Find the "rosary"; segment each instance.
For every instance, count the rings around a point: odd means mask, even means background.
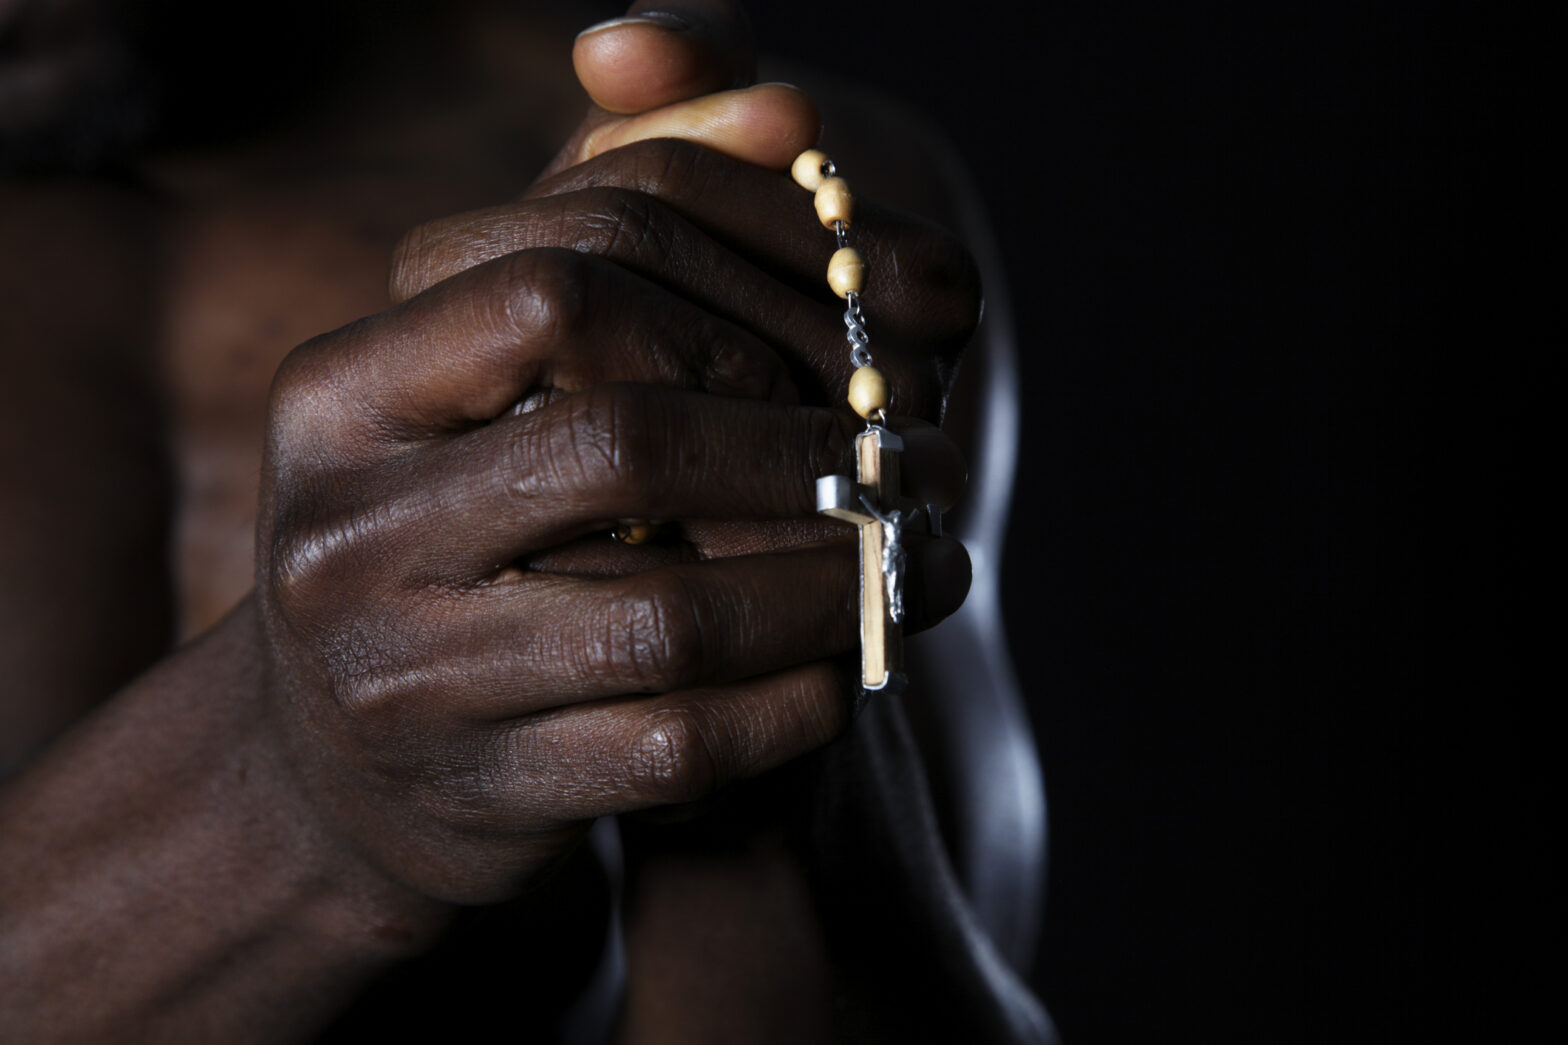
[[[860,300],[866,269],[862,256],[848,244],[854,200],[830,158],[814,148],[796,158],[791,171],[794,181],[815,194],[815,208],[821,224],[835,233],[838,247],[828,264],[827,277],[831,289],[846,302],[844,320],[854,370],[848,385],[848,403],[868,424],[855,441],[857,476],[825,476],[817,479],[817,512],[858,526],[860,559],[861,687],[866,691],[900,692],[907,680],[902,668],[902,633],[905,554],[902,542],[904,523],[927,513],[933,533],[939,532],[940,515],[933,506],[921,506],[899,496],[898,456],[904,442],[886,426],[891,393],[885,376],[873,366]]]
[[[857,476],[824,476],[817,480],[817,512],[855,525],[859,530],[860,574],[861,690],[897,693],[908,683],[902,664],[903,592],[906,556],[902,541],[905,523],[925,519],[932,535],[941,535],[939,509],[900,496],[898,454],[904,450],[903,440],[886,426],[891,393],[886,377],[873,366],[860,300],[867,265],[848,240],[854,200],[831,160],[822,152],[811,148],[795,159],[791,171],[794,181],[815,194],[815,208],[821,224],[835,234],[838,248],[830,259],[826,275],[831,289],[847,303],[843,317],[854,370],[848,383],[847,402],[868,424],[855,441]],[[649,539],[657,525],[645,520],[623,520],[612,533],[617,540],[638,545]]]

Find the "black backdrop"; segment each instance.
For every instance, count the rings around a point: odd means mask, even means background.
[[[755,5],[763,48],[863,78],[926,109],[949,131],[980,182],[1002,243],[1018,316],[1027,429],[1006,568],[1009,629],[1045,760],[1053,843],[1045,937],[1036,984],[1069,1042],[1409,1040],[1425,1017],[1508,1041],[1547,974],[1512,947],[1550,925],[1536,900],[1556,878],[1543,858],[1545,742],[1532,722],[1543,691],[1528,669],[1559,630],[1526,599],[1553,587],[1550,434],[1555,363],[1544,353],[1554,231],[1533,189],[1546,183],[1545,66],[1529,56],[1543,29],[1509,6],[1329,2],[841,4],[798,1]],[[1474,959],[1494,975],[1464,974],[1444,996],[1420,988]]]

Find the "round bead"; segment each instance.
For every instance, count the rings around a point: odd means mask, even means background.
[[[621,521],[612,532],[612,536],[617,540],[625,544],[638,545],[645,543],[654,535],[655,527],[649,522]]]
[[[847,298],[849,293],[861,293],[863,287],[866,268],[865,262],[854,248],[845,247],[837,250],[832,256],[827,271],[828,282],[833,291],[841,298]]]
[[[820,221],[825,227],[832,229],[836,222],[842,221],[846,226],[850,225],[853,207],[853,200],[846,182],[841,178],[836,176],[822,181],[815,194],[815,206]]]
[[[829,159],[825,153],[817,149],[808,149],[795,159],[791,168],[791,175],[797,183],[808,191],[815,192],[825,179],[822,168]]]
[[[851,377],[848,388],[848,400],[855,412],[868,421],[877,410],[886,410],[890,402],[888,381],[875,367],[865,366],[856,369]]]

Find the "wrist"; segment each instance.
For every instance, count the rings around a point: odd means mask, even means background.
[[[304,1034],[328,1017],[377,970],[428,945],[448,919],[447,911],[390,884],[328,835],[302,799],[269,707],[253,608],[246,602],[209,633],[165,660],[72,732],[0,795],[0,907],[11,939],[0,973],[28,1002],[0,1016],[0,1038],[25,1039],[41,1027],[78,1029],[83,1035],[179,1036],[183,1027],[223,1028],[215,1037],[242,1041]],[[65,989],[86,967],[96,970],[90,1001]]]
[[[238,717],[236,732],[246,737],[247,751],[232,753],[233,766],[215,766],[216,776],[233,775],[236,779],[235,806],[269,827],[277,844],[267,846],[267,858],[279,861],[275,871],[292,884],[303,926],[324,942],[394,960],[421,952],[450,922],[457,908],[419,892],[379,865],[334,818],[331,792],[344,790],[336,785],[327,758],[310,746],[309,725],[285,713],[292,699],[269,656],[254,592],[209,634],[213,655],[230,666],[232,686],[248,710]]]

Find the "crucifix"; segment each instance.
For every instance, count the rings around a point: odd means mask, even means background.
[[[817,480],[817,512],[856,525],[859,530],[860,570],[860,612],[862,663],[862,689],[898,693],[908,681],[902,670],[902,640],[904,557],[902,534],[904,521],[918,518],[923,506],[899,495],[898,455],[903,449],[902,439],[881,425],[872,423],[855,439],[857,477],[825,476]]]
[[[863,691],[901,691],[907,680],[902,669],[903,586],[905,555],[902,540],[904,523],[926,514],[933,534],[940,533],[940,516],[934,506],[923,506],[900,496],[897,455],[903,450],[903,441],[886,427],[891,397],[890,383],[873,365],[860,300],[866,274],[866,262],[848,242],[854,207],[853,197],[833,162],[822,151],[810,148],[795,158],[790,174],[799,185],[814,194],[814,207],[821,225],[833,231],[838,245],[827,265],[827,280],[834,293],[845,300],[844,322],[854,370],[848,384],[848,403],[868,424],[856,440],[856,477],[827,476],[817,479],[818,512],[855,525],[859,531],[860,567],[860,619]]]

